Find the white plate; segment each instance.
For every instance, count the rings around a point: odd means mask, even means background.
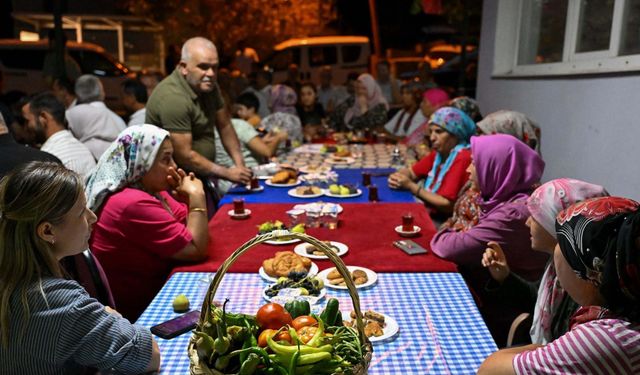
[[[264,242],[265,244],[276,245],[286,245],[296,243],[302,241],[298,239],[293,238],[295,239],[290,239],[285,241],[269,240]]]
[[[259,192],[264,190],[264,186],[259,186],[258,188],[250,189],[246,189],[250,192]]]
[[[297,188],[293,188],[288,191],[288,195],[293,197],[300,198],[316,198],[322,196],[324,193],[322,189],[318,189],[321,191],[319,193],[308,195],[298,194],[296,191]]]
[[[329,189],[325,189],[324,192],[325,195],[329,197],[338,198],[349,198],[356,197],[362,195],[362,191],[361,189],[357,189],[356,193],[348,194],[349,195],[332,194]]]
[[[340,204],[323,202],[313,202],[315,203],[301,204],[295,205],[293,209],[300,209],[306,212],[311,211],[319,211],[322,213],[331,213],[335,206],[336,213],[340,214],[343,210],[343,208]]]
[[[356,285],[356,289],[366,288],[375,284],[378,278],[377,273],[372,270],[363,267],[355,266],[346,266],[351,273],[355,270],[362,270],[366,272],[368,279],[366,283],[360,285]],[[329,282],[327,276],[334,268],[334,267],[326,269],[318,273],[318,277],[319,277],[323,280],[325,287],[344,290],[348,290],[346,286],[334,285]]]
[[[268,297],[266,294],[266,290],[270,288],[273,285],[269,285],[263,289],[262,294],[263,299],[270,302],[276,302],[284,305],[282,302],[286,303],[288,300],[301,299],[307,299],[311,305],[317,304],[321,300],[327,295],[326,288],[321,288],[319,296],[311,296],[313,295],[304,296],[286,297],[282,298],[279,294],[273,297]],[[386,322],[386,317],[385,320]]]
[[[248,217],[251,213],[251,210],[245,208],[244,213],[242,214],[235,214],[234,210],[232,209],[228,211],[228,215],[235,219],[240,219]]]
[[[324,255],[320,255],[308,254],[305,247],[312,246],[306,243],[303,243],[298,245],[294,248],[294,252],[299,255],[307,257],[313,259],[328,259],[328,257]],[[338,248],[337,255],[342,256],[348,252],[348,246],[342,243],[334,241],[330,241],[332,245]]]
[[[263,267],[261,266],[259,270],[259,275],[265,280],[271,282],[277,282],[278,278],[276,277],[272,277],[267,274],[266,273]],[[318,267],[313,261],[307,275],[309,276],[313,276],[317,274],[318,274]]]
[[[373,343],[384,341],[396,335],[399,331],[399,325],[395,319],[385,314],[378,312],[380,314],[384,316],[385,320],[385,326],[383,329],[383,335],[376,337],[374,336],[368,338]],[[342,312],[343,321],[351,321],[352,319],[349,312]]]
[[[326,159],[326,162],[330,164],[339,165],[351,164],[351,163],[355,162],[355,159],[351,157],[331,157]]]
[[[411,237],[417,235],[421,230],[422,229],[418,226],[414,225],[414,230],[409,232],[405,231],[402,230],[402,225],[398,225],[400,226],[395,227],[395,231],[401,236],[406,237]]]
[[[331,167],[326,165],[314,166],[305,165],[301,167],[300,166],[299,171],[303,173],[325,173],[330,171]]]
[[[299,179],[294,182],[295,183],[287,184],[280,184],[272,183],[270,179],[265,181],[265,184],[269,186],[276,187],[293,187],[298,185],[302,182]]]

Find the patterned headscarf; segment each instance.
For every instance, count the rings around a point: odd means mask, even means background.
[[[298,116],[295,107],[297,100],[297,95],[295,91],[290,87],[282,84],[272,85],[271,92],[271,97],[270,95],[272,113],[276,113],[280,112],[292,114]]]
[[[382,103],[388,111],[389,107],[380,87],[374,78],[369,74],[365,73],[360,75],[357,80],[366,87],[367,95],[367,107],[370,109]],[[356,100],[353,106],[347,110],[344,119],[345,124],[349,124],[352,118],[362,115],[359,103]]]
[[[150,170],[162,143],[170,134],[165,130],[153,125],[144,124],[128,127],[119,134],[117,138],[102,155],[95,170],[88,177],[86,189],[86,194],[88,207],[94,211],[98,210],[108,195],[138,182]]]
[[[539,126],[525,115],[519,112],[506,110],[501,110],[487,115],[482,121],[478,122],[477,126],[485,135],[500,134],[509,134],[517,138],[525,143],[538,152],[540,152],[540,136],[541,132]]]
[[[448,106],[459,109],[467,114],[471,118],[475,121],[481,121],[482,117],[479,106],[476,100],[467,96],[460,96],[453,99],[449,102]]]
[[[443,107],[432,114],[429,120],[429,125],[437,125],[457,137],[458,143],[449,154],[446,160],[443,160],[441,153],[437,153],[432,168],[427,177],[424,185],[425,189],[431,192],[436,193],[440,187],[443,180],[457,156],[460,150],[469,148],[469,139],[476,131],[475,123],[463,112],[457,109],[449,107]]]
[[[557,217],[556,228],[561,251],[568,263],[579,277],[592,283],[597,286],[609,309],[624,316],[638,316],[640,304],[640,250],[635,242],[639,235],[640,223],[640,203],[630,199],[618,197],[602,197],[587,200],[576,204],[561,212]]]
[[[561,211],[567,208],[571,205],[586,199],[610,195],[602,186],[592,184],[578,180],[566,178],[552,180],[546,183],[537,188],[527,200],[527,207],[532,217],[550,234],[557,239],[555,228],[556,215]]]
[[[476,123],[465,113],[458,109],[450,107],[443,107],[434,112],[429,119],[429,125],[438,125],[455,136],[460,144],[468,145],[471,137],[476,134]]]
[[[491,210],[500,204],[514,199],[527,198],[533,189],[534,184],[539,182],[543,172],[545,163],[539,155],[528,146],[511,135],[498,134],[485,136],[475,136],[471,138],[471,149],[478,180],[478,185],[481,195],[480,205],[485,213]]]

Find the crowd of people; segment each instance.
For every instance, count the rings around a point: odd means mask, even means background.
[[[301,82],[293,72],[285,82],[274,83],[268,70],[221,69],[215,44],[198,36],[185,42],[175,69],[161,80],[152,76],[124,81],[122,88],[128,123],[104,104],[105,91],[98,77],[82,74],[74,83],[64,77],[52,79],[50,92],[7,99],[0,106],[0,256],[0,372],[67,373],[85,367],[129,373],[158,370],[161,353],[148,330],[132,324],[146,308],[178,262],[199,262],[207,258],[209,217],[214,213],[217,199],[233,185],[250,183],[252,168],[304,142],[323,140],[332,132],[375,134],[388,142],[403,142],[418,161],[388,176],[390,188],[409,190],[441,227],[430,243],[433,253],[456,264],[476,297],[482,314],[498,346],[504,346],[509,325],[517,314],[528,311],[532,317],[531,330],[520,346],[503,349],[488,357],[479,370],[485,374],[531,373],[640,372],[638,341],[640,337],[640,204],[627,198],[610,196],[603,186],[568,178],[542,181],[545,162],[541,156],[541,129],[523,113],[505,110],[482,116],[478,102],[468,97],[452,97],[425,76],[405,84],[390,75],[387,62],[377,64],[375,74],[350,74],[343,87],[332,84],[331,67],[323,67],[319,83]],[[111,288],[111,303],[94,299],[59,262],[90,248]],[[251,63],[251,51],[238,55]]]

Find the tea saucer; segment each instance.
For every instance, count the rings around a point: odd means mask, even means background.
[[[244,213],[240,214],[236,214],[233,209],[232,209],[228,211],[228,215],[232,217],[234,219],[243,219],[249,217],[251,213],[251,210],[245,208]]]
[[[403,231],[402,229],[402,225],[398,225],[400,226],[395,227],[395,230],[400,236],[405,237],[409,237],[416,236],[421,230],[422,229],[418,226],[414,225],[413,227],[413,231]]]

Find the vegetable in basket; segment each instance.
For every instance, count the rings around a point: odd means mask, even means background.
[[[310,314],[310,305],[308,301],[304,300],[299,301],[295,299],[294,301],[290,301],[285,304],[285,311],[286,309],[294,320],[300,316],[305,316]]]

